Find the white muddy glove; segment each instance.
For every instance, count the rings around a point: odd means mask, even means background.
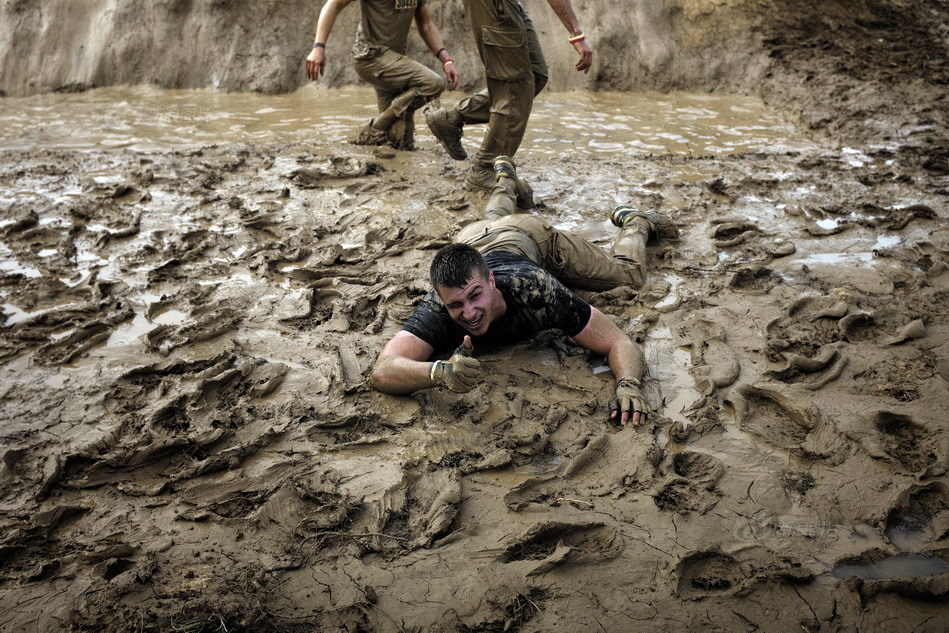
[[[457,348],[452,356],[446,361],[435,361],[430,370],[430,377],[434,386],[444,386],[455,393],[466,393],[474,388],[478,382],[482,373],[480,362],[471,356],[473,349],[470,338],[466,335],[464,343]]]

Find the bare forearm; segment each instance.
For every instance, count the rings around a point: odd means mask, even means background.
[[[321,10],[315,34],[315,41],[325,43],[329,37],[335,23],[335,21],[340,12],[352,0],[328,0]]]
[[[560,20],[571,35],[575,35],[581,33],[582,29],[578,19],[572,7],[570,0],[547,0],[549,4]]]
[[[641,379],[644,373],[644,361],[640,346],[628,338],[624,337],[616,342],[611,348],[607,357],[609,365],[617,382],[622,379],[629,378]]]
[[[434,385],[429,373],[433,364],[429,361],[418,361],[403,357],[395,356],[389,356],[378,360],[371,374],[371,383],[373,388],[381,392],[396,395],[408,394],[421,389],[430,388]]]
[[[435,55],[445,47],[441,35],[433,21],[422,18],[417,21],[417,26],[421,37],[431,52]]]

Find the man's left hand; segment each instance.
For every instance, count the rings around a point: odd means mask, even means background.
[[[649,411],[649,406],[641,391],[638,379],[625,378],[616,383],[615,394],[610,400],[609,406],[610,412],[610,421],[625,426],[631,422],[633,426],[637,426],[646,421]]]
[[[575,70],[588,73],[592,66],[593,54],[592,50],[586,42],[581,40],[572,44],[576,50],[580,56],[580,57],[575,66]]]
[[[450,90],[455,90],[460,84],[460,75],[456,68],[454,63],[450,63],[443,66],[446,79],[447,88]]]

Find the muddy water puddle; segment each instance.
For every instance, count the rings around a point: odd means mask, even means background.
[[[375,114],[374,94],[367,88],[327,89],[308,87],[292,93],[278,95],[230,94],[204,90],[174,91],[151,88],[103,88],[79,94],[57,94],[0,99],[0,149],[92,149],[177,150],[221,143],[298,142],[316,139],[344,142],[354,129]],[[689,155],[806,149],[814,145],[755,98],[677,93],[544,93],[536,101],[524,147],[534,155],[558,157],[575,151],[606,156],[621,152]],[[418,139],[424,143],[432,140],[419,115]],[[475,145],[484,131],[468,127],[465,137]],[[443,103],[452,103],[463,95],[443,95]]]

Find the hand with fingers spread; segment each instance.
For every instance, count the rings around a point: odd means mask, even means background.
[[[625,426],[631,422],[633,426],[637,426],[646,421],[649,411],[649,406],[641,391],[640,381],[635,378],[625,378],[618,381],[615,388],[615,394],[610,400],[609,407],[610,413],[609,417],[612,422]]]
[[[466,335],[463,342],[447,361],[435,361],[430,370],[430,378],[435,386],[444,386],[455,393],[466,393],[475,387],[481,375],[481,366],[479,361],[472,357],[473,349],[471,337]]]

